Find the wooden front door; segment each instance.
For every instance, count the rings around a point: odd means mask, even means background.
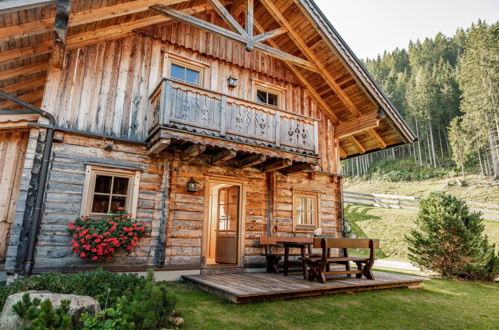
[[[216,227],[215,263],[237,264],[238,242],[239,212],[239,197],[240,191],[239,186],[231,186],[218,189]]]

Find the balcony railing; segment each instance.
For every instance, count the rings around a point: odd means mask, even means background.
[[[157,128],[172,129],[190,132],[204,136],[218,138],[239,143],[314,156],[318,155],[318,120],[254,102],[245,100],[184,83],[164,78],[150,97],[150,116],[151,120],[149,128],[150,133]]]

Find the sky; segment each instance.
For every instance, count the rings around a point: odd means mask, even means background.
[[[499,0],[314,0],[325,14],[342,37],[359,58],[372,58],[384,52],[384,50],[391,51],[397,48],[406,48],[410,40],[423,39],[427,37],[432,37],[441,32],[448,36],[453,35],[458,27],[468,28],[472,22],[476,22],[479,18],[489,23],[499,21]]]

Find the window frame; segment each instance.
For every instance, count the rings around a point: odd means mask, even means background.
[[[312,231],[319,227],[320,219],[320,192],[315,191],[299,190],[293,190],[293,231]],[[314,203],[315,211],[313,214],[312,224],[303,224],[299,223],[300,216],[299,215],[299,206],[302,198],[312,198]]]
[[[253,98],[256,103],[266,106],[281,109],[285,109],[285,93],[286,89],[282,87],[274,85],[264,81],[253,79]],[[258,97],[257,95],[258,91],[261,91],[273,94],[277,96],[277,106],[258,101]]]
[[[163,70],[164,74],[164,78],[170,79],[176,81],[190,85],[204,88],[204,79],[206,74],[206,71],[210,66],[206,63],[189,58],[182,57],[172,53],[165,53],[164,67]],[[199,83],[195,84],[187,81],[171,77],[171,69],[172,65],[176,65],[195,71],[199,72]]]
[[[138,196],[140,180],[140,170],[132,170],[101,166],[91,165],[87,165],[85,173],[85,178],[81,209],[80,216],[86,216],[92,218],[96,218],[104,216],[107,213],[98,213],[92,212],[93,203],[95,192],[96,177],[99,175],[127,178],[129,179],[127,191],[127,199],[124,209],[130,214],[132,218],[136,218],[138,202]]]

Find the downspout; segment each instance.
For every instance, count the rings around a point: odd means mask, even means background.
[[[44,151],[42,156],[40,172],[38,182],[37,190],[35,198],[35,205],[30,226],[28,246],[28,252],[24,264],[23,274],[27,277],[31,275],[34,263],[34,257],[36,242],[40,227],[40,222],[42,213],[43,197],[44,197],[50,161],[50,156],[52,149],[54,131],[55,123],[55,119],[53,115],[43,110],[0,90],[0,96],[26,108],[43,117],[49,120],[49,124],[46,135]]]

